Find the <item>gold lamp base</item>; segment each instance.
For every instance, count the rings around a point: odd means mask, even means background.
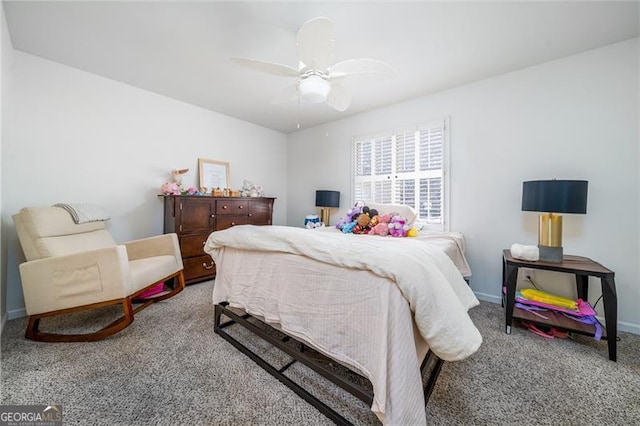
[[[330,208],[326,207],[322,207],[324,208],[321,208],[320,221],[326,225],[324,226],[330,226]]]
[[[563,216],[551,213],[539,214],[539,233],[538,237],[539,259],[543,261],[559,263],[563,262],[562,231],[562,217]]]

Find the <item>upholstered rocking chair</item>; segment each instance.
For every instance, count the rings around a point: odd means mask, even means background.
[[[38,341],[66,342],[95,341],[117,333],[131,324],[136,313],[153,303],[170,298],[185,288],[182,259],[176,234],[167,234],[134,241],[118,245],[107,231],[103,220],[77,223],[69,212],[62,207],[46,207],[24,208],[12,217],[27,262],[19,265],[26,310],[29,317],[25,338]],[[110,305],[121,305],[123,313],[121,317],[98,331],[85,334],[55,334],[39,331],[39,325],[42,318],[84,310],[100,308]],[[173,288],[141,302],[134,308],[132,302],[146,291],[168,280],[173,280]]]

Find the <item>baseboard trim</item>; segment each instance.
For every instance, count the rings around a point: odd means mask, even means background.
[[[628,333],[640,335],[640,325],[635,324],[626,322],[620,322],[619,320],[618,325],[618,330],[624,332],[628,332]]]
[[[7,320],[7,313],[5,312],[2,316],[0,323],[0,335],[1,335]]]
[[[26,317],[27,316],[26,312],[26,308],[19,308],[21,309],[16,309],[8,311],[8,320],[11,320],[19,318]]]
[[[502,297],[489,294],[474,292],[474,293],[478,299],[484,301],[499,304],[497,303],[501,303],[501,298]]]

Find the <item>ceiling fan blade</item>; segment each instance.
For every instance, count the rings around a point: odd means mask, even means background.
[[[352,75],[384,75],[391,76],[395,75],[395,71],[389,65],[384,62],[367,58],[361,58],[357,59],[352,59],[339,62],[332,66],[330,70],[330,77],[333,78],[342,77]]]
[[[298,85],[296,84],[284,88],[277,94],[272,97],[271,102],[272,105],[287,103],[293,101],[297,101],[299,98]]]
[[[301,71],[311,69],[324,72],[333,64],[334,52],[333,27],[332,21],[325,17],[319,17],[310,20],[304,23],[298,32],[297,37],[297,48],[299,60],[302,64]]]
[[[230,59],[240,65],[256,70],[275,75],[299,77],[299,73],[297,69],[289,66],[276,63],[249,58],[241,57],[234,57]]]
[[[331,83],[331,90],[328,95],[326,100],[326,104],[338,111],[344,111],[350,106],[351,102],[351,97],[347,90],[341,84]]]

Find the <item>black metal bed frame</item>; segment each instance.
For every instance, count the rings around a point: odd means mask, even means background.
[[[271,326],[247,313],[239,314],[229,309],[227,301],[215,305],[215,316],[214,331],[250,358],[265,370],[280,381],[338,425],[351,425],[351,423],[341,415],[283,373],[298,361],[336,385],[350,393],[370,406],[373,401],[373,395],[370,390],[347,378],[339,375],[319,362],[319,358],[329,362],[333,360],[314,351],[312,356],[304,343],[282,332],[283,338],[279,338],[265,330],[276,330]],[[293,359],[282,367],[278,368],[272,365],[228,333],[225,329],[234,324],[238,324],[272,345],[284,352]],[[428,374],[424,388],[424,398],[426,404],[432,392],[444,361],[429,350],[421,366],[420,370],[423,378]],[[260,322],[268,328],[265,329],[249,321],[250,317]],[[221,323],[221,315],[227,316],[229,320]],[[355,375],[368,382],[368,380],[357,373],[349,370]],[[292,346],[291,341],[297,343]]]

